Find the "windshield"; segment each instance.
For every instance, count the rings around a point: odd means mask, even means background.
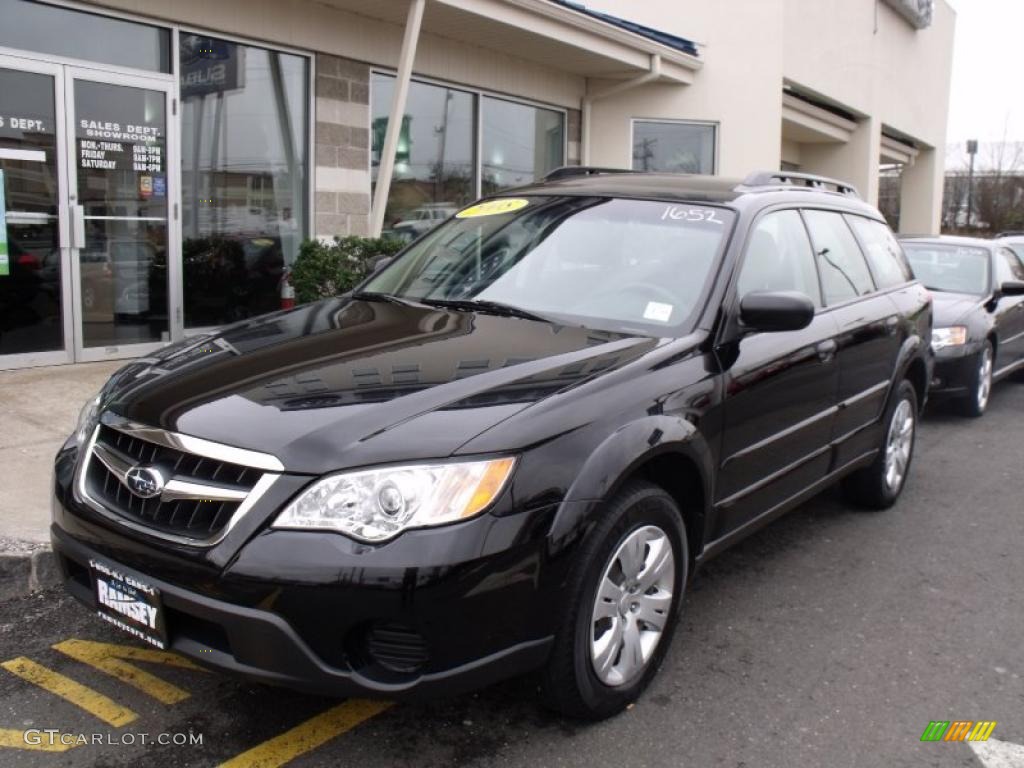
[[[982,295],[989,293],[990,287],[990,255],[987,249],[977,247],[904,242],[903,246],[916,277],[929,289],[937,291]]]
[[[558,322],[610,330],[656,335],[688,323],[697,311],[735,216],[729,209],[703,205],[586,197],[534,197],[526,198],[497,198],[465,209],[405,251],[403,255],[363,286],[363,292],[381,293],[427,303],[471,302],[506,305]]]

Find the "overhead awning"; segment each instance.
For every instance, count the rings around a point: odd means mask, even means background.
[[[904,165],[912,165],[920,151],[911,140],[883,129],[880,148],[880,161],[884,164],[892,163]]]
[[[849,142],[857,123],[788,93],[784,93],[782,99],[783,137],[799,143],[845,143]]]
[[[650,71],[652,55],[661,58],[659,82],[689,84],[702,63],[692,43],[642,26],[593,13],[558,0],[429,0],[423,11],[422,32],[490,49],[588,78],[623,80]],[[403,26],[410,6],[407,0],[321,0],[334,7]]]

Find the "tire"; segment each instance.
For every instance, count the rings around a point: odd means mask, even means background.
[[[544,670],[542,687],[545,704],[562,713],[580,719],[599,720],[616,714],[637,699],[656,674],[672,640],[689,574],[689,558],[686,534],[678,504],[663,489],[648,482],[630,482],[605,505],[601,519],[583,541],[568,583],[562,618],[548,664]],[[639,577],[635,568],[627,578],[625,565],[640,563]],[[598,590],[605,587],[598,605]],[[663,552],[672,552],[668,563]],[[619,588],[619,581],[633,590]],[[660,623],[660,635],[653,633]]]
[[[991,341],[987,341],[977,356],[970,382],[969,394],[960,400],[960,410],[966,417],[977,418],[983,416],[987,409],[991,395],[994,364],[994,349]]]
[[[919,414],[917,394],[912,384],[904,378],[897,388],[886,410],[882,422],[884,429],[880,449],[872,464],[852,474],[843,481],[843,489],[849,499],[858,505],[869,509],[882,510],[893,506],[903,490],[912,464]]]

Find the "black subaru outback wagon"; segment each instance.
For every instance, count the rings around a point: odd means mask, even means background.
[[[258,318],[168,348],[123,367],[84,409],[78,427],[56,458],[53,540],[70,592],[108,621],[141,639],[251,679],[319,692],[390,697],[449,694],[539,667],[548,701],[567,713],[595,719],[615,713],[641,694],[667,652],[695,566],[839,479],[856,502],[879,509],[896,502],[910,470],[917,420],[930,378],[931,303],[882,218],[846,185],[815,177],[758,173],[741,182],[712,178],[561,169],[544,182],[472,205],[412,244],[353,293]]]

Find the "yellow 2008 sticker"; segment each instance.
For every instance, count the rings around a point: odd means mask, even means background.
[[[460,211],[456,214],[456,218],[470,218],[508,213],[519,210],[529,205],[529,200],[520,198],[500,198],[483,202],[469,207]]]

